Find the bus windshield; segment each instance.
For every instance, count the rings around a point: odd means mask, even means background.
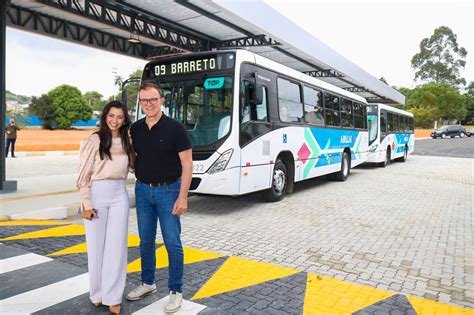
[[[369,115],[368,117],[368,121],[369,139],[369,145],[373,143],[376,140],[378,131],[378,117],[375,115]]]
[[[226,136],[230,131],[233,94],[233,78],[230,76],[218,76],[200,75],[202,76],[181,80],[173,80],[167,81],[165,77],[160,79],[160,87],[162,88],[165,99],[162,109],[165,114],[180,121],[185,125],[194,147],[199,146],[206,146],[211,144]]]

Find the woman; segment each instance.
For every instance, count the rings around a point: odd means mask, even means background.
[[[77,185],[80,191],[81,201],[81,216],[85,219],[86,237],[88,253],[88,264],[90,284],[90,299],[95,306],[108,305],[110,313],[119,314],[122,297],[125,286],[127,259],[127,237],[129,210],[129,199],[125,184],[129,168],[133,167],[134,155],[128,132],[131,122],[125,107],[119,101],[112,101],[105,106],[101,119],[100,129],[82,141],[80,151],[80,167]]]

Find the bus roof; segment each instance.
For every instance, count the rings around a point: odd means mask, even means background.
[[[400,114],[406,115],[412,117],[414,117],[413,113],[396,108],[385,104],[379,103],[370,103],[369,106],[371,105],[375,105],[379,106],[380,109],[384,109],[390,111]]]

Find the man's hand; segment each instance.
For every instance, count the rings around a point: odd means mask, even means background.
[[[178,197],[178,198],[174,205],[173,209],[172,214],[178,216],[184,215],[186,212],[188,207],[187,196],[183,196],[185,197]]]
[[[85,210],[81,213],[81,217],[88,220],[92,220],[92,218],[98,218],[98,216],[95,210],[93,209],[88,209],[90,210]]]

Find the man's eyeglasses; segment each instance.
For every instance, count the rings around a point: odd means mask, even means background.
[[[163,97],[159,97],[159,98],[140,99],[139,98],[139,102],[143,105],[148,105],[146,104],[154,105],[158,103],[158,101]]]

